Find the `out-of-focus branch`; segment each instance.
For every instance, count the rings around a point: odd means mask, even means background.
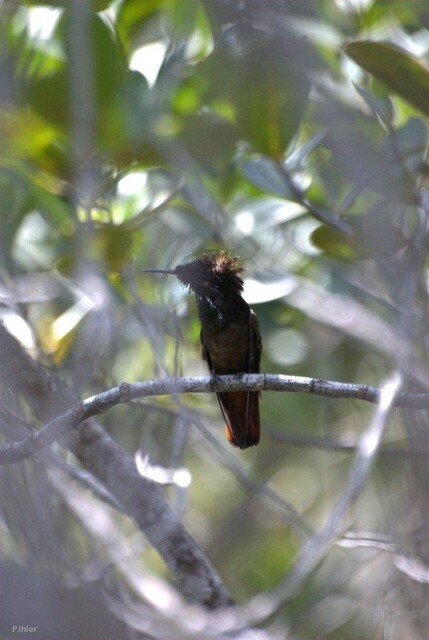
[[[323,559],[341,536],[346,528],[353,506],[364,488],[367,479],[377,456],[378,452],[391,410],[394,405],[401,383],[401,376],[396,373],[385,383],[380,393],[380,401],[371,421],[359,440],[356,456],[344,491],[331,510],[324,526],[313,535],[302,547],[290,575],[271,593],[269,598],[256,596],[246,607],[247,618],[257,620],[271,616],[286,602],[292,598],[300,588],[304,581]]]
[[[0,464],[9,464],[28,458],[34,453],[50,445],[89,418],[102,413],[119,404],[144,397],[182,393],[201,393],[225,391],[241,391],[245,390],[268,391],[301,392],[333,398],[343,398],[361,400],[377,404],[381,396],[380,389],[366,385],[277,374],[242,374],[229,376],[185,378],[169,378],[133,383],[125,383],[84,400],[75,404],[63,414],[55,417],[41,429],[33,433],[24,440],[0,446]],[[429,394],[399,392],[394,401],[394,406],[412,409],[423,409],[429,407]]]
[[[385,354],[394,361],[401,363],[401,368],[407,375],[409,379],[414,381],[424,388],[429,389],[429,372],[422,357],[421,350],[417,349],[414,341],[407,338],[407,334],[394,327],[381,316],[349,296],[328,292],[321,286],[305,278],[288,276],[290,291],[286,296],[287,303],[294,307],[316,322],[325,324],[357,340],[379,353]],[[409,303],[407,309],[412,308]]]
[[[68,475],[57,469],[51,478],[56,489],[90,537],[103,547],[106,557],[98,558],[98,564],[91,560],[91,576],[101,575],[113,565],[123,581],[138,597],[138,601],[129,599],[124,591],[119,602],[110,594],[110,605],[118,616],[131,627],[151,637],[166,640],[191,640],[196,638],[195,628],[198,627],[198,640],[233,640],[278,640],[278,635],[272,634],[268,631],[247,629],[237,636],[221,633],[217,624],[217,619],[211,611],[205,611],[186,602],[166,580],[141,567],[135,560],[141,549],[142,542],[133,536],[125,541],[122,531],[112,515],[112,511],[90,494],[82,495],[80,488],[67,481]],[[104,524],[100,531],[99,522],[101,518]]]
[[[209,610],[230,605],[232,600],[216,571],[166,500],[162,488],[157,484],[139,474],[132,458],[119,446],[110,437],[94,419],[85,419],[94,413],[86,413],[85,404],[77,402],[73,391],[58,377],[33,360],[0,323],[0,384],[25,401],[42,421],[51,420],[46,427],[36,432],[25,441],[22,449],[29,453],[32,449],[39,450],[67,433],[66,445],[78,458],[86,469],[98,478],[128,516],[133,519],[139,528],[161,556],[174,577],[177,588],[187,601],[202,605]],[[79,430],[72,430],[79,425]]]

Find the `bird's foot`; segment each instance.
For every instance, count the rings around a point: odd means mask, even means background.
[[[210,383],[212,391],[215,391],[215,387],[219,382],[221,378],[221,376],[215,373],[211,373],[211,379]]]

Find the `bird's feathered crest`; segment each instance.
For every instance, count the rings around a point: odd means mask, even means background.
[[[224,290],[235,291],[240,294],[243,290],[243,281],[240,275],[246,270],[238,264],[238,257],[232,256],[229,252],[221,251],[219,252],[207,252],[197,259],[189,263],[177,266],[175,270],[177,276],[185,286],[189,286],[196,294],[203,295],[211,289],[219,289],[221,286]]]

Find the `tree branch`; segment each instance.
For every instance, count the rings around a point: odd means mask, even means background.
[[[289,575],[270,593],[270,597],[264,596],[257,596],[245,606],[246,611],[245,618],[259,623],[264,619],[271,616],[277,611],[298,592],[304,581],[323,559],[340,537],[350,521],[353,507],[365,486],[365,482],[369,475],[376,459],[382,441],[382,437],[387,426],[391,410],[399,393],[401,378],[398,373],[394,373],[380,391],[380,401],[366,430],[360,437],[354,461],[346,485],[340,496],[333,506],[324,525],[314,535],[309,538],[301,549]]]
[[[77,402],[75,393],[60,378],[32,359],[0,322],[0,385],[10,389],[16,397],[22,397],[42,420],[50,420],[47,425],[21,442],[3,446],[2,454],[11,463],[14,456],[21,460],[52,443],[67,434],[66,446],[75,454],[85,468],[100,480],[122,509],[136,524],[151,544],[158,552],[174,577],[177,589],[187,601],[197,603],[210,610],[231,605],[232,599],[221,579],[197,543],[183,524],[178,515],[169,505],[162,489],[158,484],[140,475],[133,460],[104,430],[91,416],[126,398],[127,384],[85,402]],[[79,425],[79,430],[72,430]]]
[[[0,446],[0,464],[10,464],[26,459],[36,452],[52,444],[88,418],[105,412],[114,406],[144,397],[167,395],[182,393],[206,393],[210,392],[251,390],[256,391],[274,391],[307,393],[332,398],[354,399],[378,404],[382,390],[367,385],[347,383],[304,377],[268,374],[242,374],[230,376],[204,377],[165,378],[143,382],[125,383],[79,402],[66,412],[54,418],[43,427],[24,440]],[[419,410],[429,408],[429,394],[400,392],[395,398],[393,406]]]
[[[88,470],[100,480],[126,513],[131,517],[162,557],[176,579],[176,585],[185,598],[211,609],[229,605],[231,599],[221,580],[196,542],[183,525],[166,500],[161,487],[139,474],[133,460],[97,423],[93,417],[116,405],[147,396],[174,394],[191,392],[196,393],[232,390],[284,391],[309,393],[335,398],[351,398],[378,403],[382,392],[373,387],[291,376],[260,374],[196,378],[169,378],[131,384],[125,383],[80,402],[66,383],[30,357],[0,323],[0,341],[2,356],[0,360],[0,382],[27,401],[39,418],[47,424],[22,441],[3,445],[0,449],[0,462],[9,463],[24,459],[67,435],[66,444]],[[429,395],[398,393],[394,405],[418,409],[429,407]]]

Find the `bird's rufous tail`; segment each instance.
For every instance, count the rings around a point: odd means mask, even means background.
[[[225,429],[226,436],[229,442],[234,446],[244,449],[258,444],[260,437],[259,392],[230,392],[216,394],[226,422]]]

